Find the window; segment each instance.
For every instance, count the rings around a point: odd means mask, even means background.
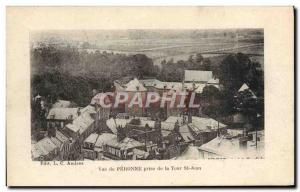
[[[120,150],[116,149],[116,156],[121,157],[121,155]]]

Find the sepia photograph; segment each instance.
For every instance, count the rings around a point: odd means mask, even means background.
[[[75,187],[128,187],[133,186],[154,187],[271,186],[295,186],[295,172],[294,61],[294,7],[205,7],[201,6],[187,7],[109,7],[94,6],[74,7],[63,6],[51,7],[13,7],[7,7],[6,47],[7,76],[6,93],[6,140],[7,186],[18,187],[30,186]]]
[[[31,94],[31,139],[32,145],[31,154],[32,160],[42,161],[57,160],[171,160],[245,158],[264,159],[264,29],[244,29],[159,30],[88,30],[54,31],[31,31],[30,36]]]

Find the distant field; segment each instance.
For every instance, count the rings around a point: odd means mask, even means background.
[[[247,54],[258,54],[262,56],[252,56],[252,58],[259,62],[263,65],[263,40],[259,39],[242,39],[237,43],[236,38],[208,38],[198,39],[182,38],[180,39],[126,39],[108,40],[104,40],[100,42],[96,42],[96,49],[90,49],[87,51],[95,51],[95,50],[111,52],[122,54],[137,54],[139,53],[144,54],[153,59],[155,65],[160,65],[161,61],[164,60],[169,61],[167,60],[173,59],[174,61],[183,60],[187,60],[189,56],[198,53],[206,52],[216,50],[228,50],[225,52],[234,52],[238,51]],[[206,57],[210,57],[222,58],[222,55],[206,54],[202,54]],[[239,48],[236,50],[230,50],[233,48],[238,46],[243,48]],[[251,47],[245,47],[243,46],[258,45]],[[215,62],[215,60],[217,61],[220,59],[210,59]]]

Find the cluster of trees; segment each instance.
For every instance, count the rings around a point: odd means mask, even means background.
[[[84,106],[88,104],[91,98],[93,89],[108,91],[112,88],[114,80],[129,76],[141,78],[150,77],[157,78],[162,81],[169,81],[182,82],[185,69],[194,70],[212,70],[214,75],[220,79],[220,84],[224,86],[221,91],[213,86],[207,86],[201,95],[202,99],[207,101],[208,105],[204,107],[203,112],[211,117],[226,116],[235,113],[237,108],[235,100],[236,93],[243,83],[246,83],[253,91],[260,101],[253,106],[254,110],[263,111],[263,103],[264,87],[263,72],[259,69],[261,64],[253,62],[247,55],[240,53],[227,55],[218,65],[212,64],[210,58],[204,58],[201,54],[191,55],[186,61],[182,60],[174,62],[172,59],[168,61],[163,60],[161,63],[161,69],[153,64],[152,60],[143,54],[129,55],[95,51],[96,52],[89,52],[70,47],[62,48],[58,48],[50,46],[45,46],[31,50],[31,58],[32,72],[31,83],[32,97],[38,94],[45,96],[49,103],[53,103],[59,98],[73,101],[80,106]]]
[[[141,78],[144,76],[156,76],[159,72],[159,67],[154,65],[151,59],[145,55],[141,54],[132,55],[118,54],[110,53],[105,51],[101,52],[97,50],[88,52],[87,50],[83,50],[72,47],[63,47],[57,48],[53,46],[44,46],[31,50],[31,57],[32,73],[33,75],[37,74],[55,72],[57,71],[63,74],[69,74],[74,76],[101,77],[108,80],[113,79],[117,79],[126,76],[137,76]]]
[[[260,64],[256,62],[252,62],[250,58],[246,55],[242,53],[235,54],[231,54],[225,57],[220,64],[219,68],[215,71],[216,75],[220,80],[220,84],[223,85],[225,90],[234,93],[240,88],[242,84],[246,83],[258,96],[263,96],[264,81],[263,72],[260,68]]]
[[[97,51],[90,53],[69,47],[65,48],[56,48],[52,46],[46,46],[31,50],[31,58],[32,72],[31,83],[32,97],[38,94],[49,97],[53,103],[58,98],[74,101],[80,106],[85,106],[90,102],[92,90],[94,89],[108,91],[111,89],[114,80],[127,76],[142,78],[149,76],[157,77],[159,72],[159,67],[154,65],[151,59],[142,54],[131,55],[117,54]]]
[[[219,78],[222,89],[220,90],[212,86],[206,86],[201,94],[202,99],[208,103],[205,107],[204,105],[202,112],[207,115],[215,118],[228,116],[238,112],[243,114],[251,120],[251,122],[257,122],[257,115],[264,116],[264,81],[263,72],[260,67],[260,63],[252,62],[251,60],[247,55],[240,53],[228,55],[223,59],[218,68],[214,71],[215,75]],[[248,90],[237,92],[244,83],[249,86],[250,90]]]
[[[43,73],[34,75],[31,80],[31,91],[32,97],[39,94],[47,98],[46,102],[52,104],[50,103],[55,103],[56,100],[59,99],[69,100],[74,102],[80,106],[84,106],[88,104],[92,96],[92,90],[96,88],[108,90],[111,86],[109,82],[104,79],[100,78],[92,78],[80,76],[73,76],[69,74],[64,74],[57,71],[49,73]]]

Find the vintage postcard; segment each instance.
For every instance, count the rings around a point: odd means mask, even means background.
[[[7,7],[7,185],[12,186],[294,186],[294,180],[294,16],[293,7]]]

